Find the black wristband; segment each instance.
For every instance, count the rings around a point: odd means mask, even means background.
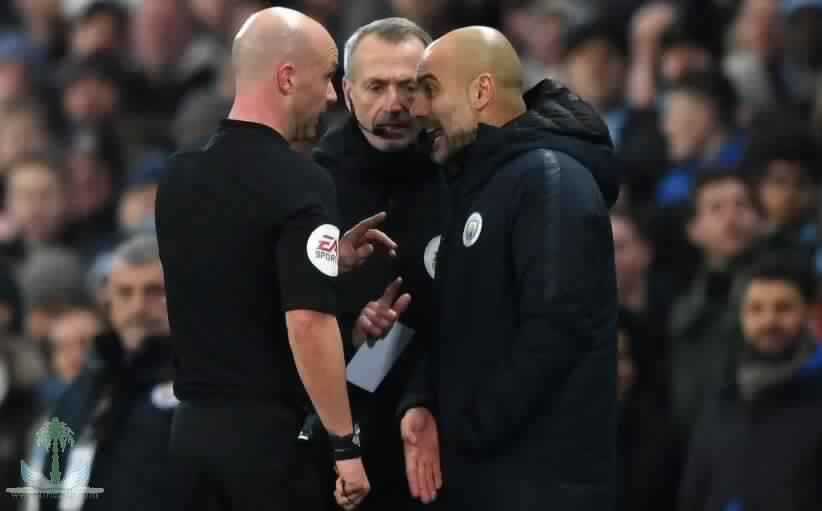
[[[339,436],[329,433],[328,435],[330,444],[332,451],[332,457],[334,461],[339,461],[358,458],[361,458],[360,431],[359,426],[355,423],[353,427],[353,433],[345,436]]]

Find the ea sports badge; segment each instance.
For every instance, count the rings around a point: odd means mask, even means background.
[[[329,224],[324,224],[317,227],[311,234],[308,239],[306,247],[307,255],[308,259],[314,267],[324,274],[330,277],[336,277],[338,274],[338,258],[339,230],[336,226]]]
[[[479,212],[473,212],[468,218],[465,224],[463,232],[463,243],[465,247],[470,247],[477,241],[481,233],[483,224],[482,217]]]
[[[438,235],[430,240],[425,248],[423,256],[423,262],[427,272],[432,279],[435,278],[435,271],[437,254],[440,246],[441,236]]]

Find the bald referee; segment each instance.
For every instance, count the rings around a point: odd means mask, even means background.
[[[317,22],[295,11],[276,7],[255,13],[237,33],[232,52],[237,91],[232,111],[203,147],[174,155],[158,193],[156,220],[177,369],[173,390],[182,402],[174,416],[171,450],[180,471],[181,509],[228,509],[235,510],[311,510],[310,503],[294,489],[295,474],[308,469],[295,451],[296,436],[312,403],[329,435],[332,459],[338,472],[337,497],[347,510],[355,508],[370,491],[348,402],[340,334],[335,316],[335,278],[359,264],[379,245],[392,251],[397,247],[385,234],[373,228],[385,218],[383,213],[363,221],[340,238],[338,234],[334,183],[323,170],[296,154],[289,146],[314,139],[320,115],[336,97],[331,81],[337,66],[337,48],[327,31]]]

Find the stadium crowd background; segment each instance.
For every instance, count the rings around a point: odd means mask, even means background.
[[[621,307],[620,376],[622,479],[626,509],[673,509],[695,424],[741,345],[739,278],[765,252],[796,262],[814,291],[805,323],[817,339],[822,331],[816,282],[822,282],[818,151],[822,128],[822,0],[355,0],[274,1],[313,15],[332,31],[340,47],[357,26],[390,15],[412,18],[435,37],[461,25],[483,24],[501,28],[520,49],[528,86],[547,76],[562,82],[602,113],[625,165],[625,186],[612,216]],[[152,232],[154,196],[167,154],[203,139],[229,111],[233,85],[227,57],[233,35],[249,14],[273,3],[262,0],[6,0],[0,3],[0,381],[0,488],[19,485],[19,461],[28,451],[32,427],[83,367],[94,337],[108,326],[103,288],[113,247],[137,233]],[[345,113],[342,102],[334,107],[329,123],[334,126]],[[777,436],[766,440],[791,449],[789,439]],[[13,500],[0,497],[0,509],[12,509]]]

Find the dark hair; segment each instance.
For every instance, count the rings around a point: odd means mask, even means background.
[[[391,17],[373,21],[357,29],[349,38],[345,44],[343,55],[343,63],[344,77],[351,79],[351,62],[357,48],[364,38],[372,34],[387,42],[399,43],[416,38],[426,46],[432,42],[432,37],[414,22],[405,18],[397,17]]]
[[[698,212],[698,203],[701,192],[707,187],[725,181],[736,181],[743,185],[747,185],[745,178],[735,169],[723,167],[707,166],[697,170],[691,190],[686,212],[686,220],[690,221],[694,219]]]
[[[750,142],[747,147],[742,165],[745,175],[751,176],[752,184],[757,185],[762,178],[766,177],[769,163],[780,160],[799,163],[806,174],[816,182],[819,178],[816,169],[818,158],[817,148],[807,126],[802,120],[789,115],[778,113],[759,114],[754,120],[750,132]]]
[[[115,33],[122,34],[127,30],[128,26],[129,15],[128,11],[120,2],[112,0],[94,0],[77,15],[75,19],[75,23],[82,23],[88,21],[97,16],[101,15],[110,16],[112,19],[116,28]]]
[[[672,83],[668,93],[679,92],[697,96],[711,103],[716,111],[720,122],[726,127],[732,127],[735,123],[739,99],[735,88],[722,71],[714,69],[706,70],[689,70]]]
[[[567,57],[576,50],[594,41],[603,41],[615,52],[623,57],[627,57],[629,52],[627,40],[623,31],[612,22],[604,19],[598,19],[591,22],[573,27],[566,32],[563,37],[563,55]]]
[[[795,287],[799,291],[806,302],[812,302],[816,295],[816,284],[813,274],[808,266],[802,262],[800,254],[782,250],[763,254],[745,274],[745,292],[754,281],[779,281]]]

